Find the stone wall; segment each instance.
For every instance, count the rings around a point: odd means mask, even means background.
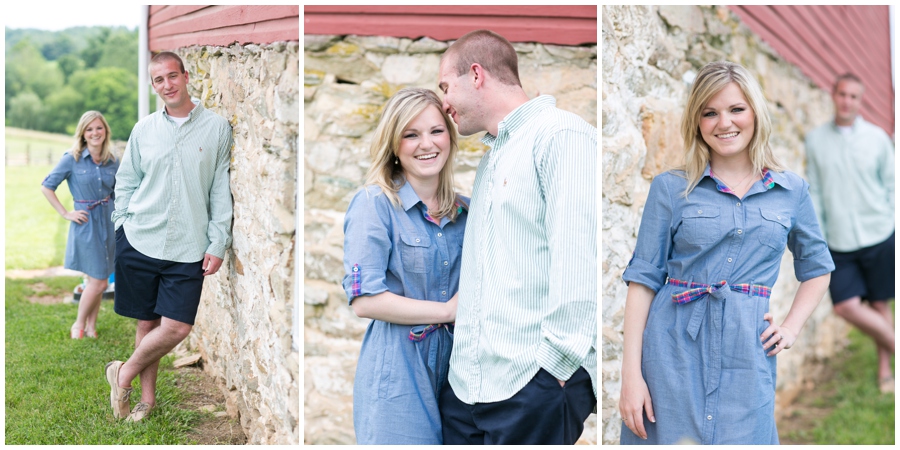
[[[829,94],[819,89],[795,67],[788,64],[739,21],[726,7],[670,6],[604,6],[602,16],[602,257],[602,423],[604,444],[618,442],[621,423],[617,405],[619,397],[624,307],[627,288],[621,277],[634,248],[642,211],[652,177],[679,164],[682,151],[680,119],[693,77],[708,62],[725,59],[742,64],[755,74],[762,87],[773,115],[774,131],[771,141],[778,157],[790,170],[805,175],[803,137],[809,130],[833,117]],[[815,311],[802,331],[794,348],[779,355],[776,415],[797,395],[799,388],[810,380],[810,371],[805,369],[826,359],[845,345],[847,327],[831,313],[830,301],[826,298]],[[771,311],[778,322],[784,319],[799,284],[794,277],[790,252],[786,252],[771,303]]]
[[[292,342],[293,313],[298,294],[294,257],[296,241],[297,147],[299,140],[299,42],[282,42],[271,44],[222,47],[195,46],[177,49],[190,75],[190,94],[206,107],[229,120],[234,133],[230,178],[234,204],[233,243],[219,272],[206,280],[196,325],[184,345],[203,354],[204,370],[213,375],[226,396],[226,409],[232,417],[238,416],[243,430],[252,444],[299,444],[299,342]]]
[[[340,285],[343,275],[343,217],[350,200],[361,185],[369,165],[368,147],[383,105],[392,94],[405,87],[422,87],[436,90],[440,56],[449,44],[425,38],[415,40],[385,37],[306,35],[304,46],[304,268],[304,442],[308,444],[354,444],[355,440],[352,421],[352,386],[360,346],[368,320],[356,318]],[[528,95],[549,94],[556,96],[560,108],[575,112],[593,125],[597,125],[596,46],[568,47],[528,43],[514,45],[518,54],[521,81]],[[459,157],[455,163],[457,189],[465,195],[470,195],[477,165],[486,148],[479,140],[480,135],[461,139]],[[596,414],[588,419],[582,442],[597,443]]]

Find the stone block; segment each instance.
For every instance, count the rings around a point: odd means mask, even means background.
[[[658,14],[671,27],[677,27],[678,30],[686,34],[701,34],[705,32],[706,28],[702,10],[696,6],[670,5],[664,5],[659,7]]]
[[[682,108],[670,101],[648,97],[641,109],[641,126],[642,136],[647,149],[644,165],[641,170],[641,174],[645,179],[650,180],[658,174],[677,167],[682,164],[684,147],[680,129]]]

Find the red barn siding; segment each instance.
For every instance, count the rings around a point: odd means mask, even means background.
[[[597,44],[597,6],[304,6],[304,34],[367,35],[377,35],[410,38],[414,39],[425,36],[442,41],[457,39],[464,34],[477,29],[487,28],[500,34],[512,42],[535,42],[564,45]]]
[[[892,84],[889,10],[889,6],[732,6],[731,8],[751,30],[756,33],[787,61],[797,66],[819,87],[830,92],[836,77],[849,71],[854,73],[861,78],[865,86],[861,113],[865,119],[885,129],[890,135],[894,135],[894,92]]]
[[[299,41],[299,6],[294,5],[262,6],[178,6],[150,6],[148,24],[149,47],[151,51],[163,51],[191,45],[213,45],[226,46],[236,42],[243,44],[251,43],[264,44],[279,41]]]

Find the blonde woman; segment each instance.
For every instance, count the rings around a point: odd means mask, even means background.
[[[360,317],[372,319],[364,337],[354,383],[354,429],[358,444],[442,444],[442,433],[437,397],[447,377],[460,269],[461,249],[466,221],[468,200],[454,193],[452,164],[457,150],[456,133],[436,94],[430,90],[409,88],[397,92],[386,104],[371,147],[372,161],[364,188],[352,199],[345,217],[344,268],[343,286],[354,312]]]
[[[109,126],[102,114],[96,111],[89,111],[83,114],[76,129],[74,144],[48,176],[43,180],[41,191],[53,207],[62,217],[71,222],[69,230],[64,263],[65,268],[83,272],[89,279],[79,302],[77,319],[70,329],[70,338],[75,339],[86,337],[97,338],[96,324],[102,294],[107,288],[107,279],[114,269],[115,236],[111,215],[113,208],[115,177],[119,162],[111,150]],[[67,181],[69,189],[74,199],[74,207],[69,211],[58,199],[55,190],[63,180]]]
[[[782,168],[775,158],[768,142],[772,126],[760,86],[744,67],[727,61],[707,64],[696,77],[681,121],[686,160],[682,169],[661,174],[653,180],[643,213],[635,252],[623,275],[628,286],[624,324],[624,349],[619,407],[623,422],[621,444],[669,444],[691,442],[705,444],[778,444],[778,436],[774,419],[776,355],[794,345],[806,320],[824,295],[834,265],[820,231],[806,184],[799,176]],[[769,300],[785,247],[793,253],[795,277],[801,282],[787,316],[779,323],[769,312]]]

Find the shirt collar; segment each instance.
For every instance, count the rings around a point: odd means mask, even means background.
[[[188,116],[188,121],[195,115],[200,113],[204,109],[200,103],[198,99],[190,98],[191,102],[195,105],[191,111]],[[164,106],[161,110],[163,117],[170,117],[167,112],[166,108]]]
[[[413,207],[421,201],[417,194],[409,183],[404,180],[401,187],[398,192],[398,197],[400,200],[403,208],[406,212]]]
[[[82,151],[80,155],[81,159],[83,160],[87,158],[90,158],[90,152],[88,148],[86,146]]]
[[[763,176],[762,180],[765,190],[770,190],[777,184],[788,190],[792,189],[784,174],[764,168],[763,171]],[[723,184],[719,184],[717,180],[711,176],[711,167],[708,162],[703,174],[703,177],[710,177],[716,184],[718,191],[726,193],[733,193],[728,187]]]
[[[491,146],[497,138],[505,133],[512,134],[527,124],[530,119],[544,109],[556,106],[556,101],[554,97],[549,95],[541,95],[521,105],[508,114],[498,125],[498,136],[494,136],[487,132],[481,140],[484,144]]]
[[[865,122],[861,115],[857,115],[854,121],[850,127],[851,129],[856,130],[859,125],[864,122]],[[830,124],[831,124],[832,128],[835,132],[839,132],[838,130],[838,126],[834,120],[833,118]]]

